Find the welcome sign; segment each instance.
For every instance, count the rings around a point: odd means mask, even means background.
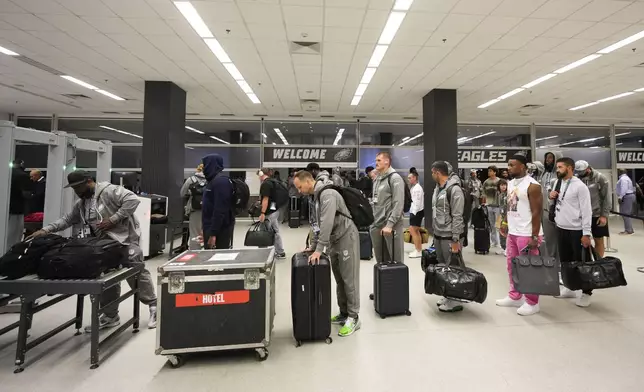
[[[273,167],[297,167],[304,166],[311,162],[315,162],[321,165],[347,167],[356,167],[357,153],[357,148],[341,147],[305,147],[275,146],[266,146],[264,149],[264,166]]]
[[[631,150],[617,150],[617,164],[640,164],[644,165],[644,150],[640,149],[635,149]]]

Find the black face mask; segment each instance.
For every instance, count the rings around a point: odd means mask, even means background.
[[[93,197],[94,193],[94,189],[88,186],[86,190],[79,194],[78,192],[77,195],[77,196],[82,199],[90,199]]]

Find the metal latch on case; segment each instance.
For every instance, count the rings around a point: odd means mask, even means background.
[[[168,275],[168,294],[175,294],[184,293],[185,289],[185,272],[170,272]]]
[[[259,269],[246,269],[244,272],[244,290],[258,290],[260,287],[260,273]]]

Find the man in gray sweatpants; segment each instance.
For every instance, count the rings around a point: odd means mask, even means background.
[[[295,175],[294,184],[302,194],[314,196],[314,208],[318,230],[314,230],[314,234],[308,250],[313,252],[309,259],[311,263],[317,263],[321,255],[325,253],[329,258],[337,286],[337,299],[340,313],[330,319],[332,323],[342,325],[338,336],[349,336],[359,329],[361,325],[358,317],[360,305],[359,286],[360,272],[359,243],[358,230],[353,221],[350,213],[340,193],[334,189],[327,188],[334,183],[326,176],[322,175],[314,179],[308,171],[300,171]]]
[[[391,167],[391,155],[387,152],[380,152],[376,158],[376,169],[378,173],[373,185],[373,191],[372,204],[374,219],[370,232],[376,260],[379,263],[394,261],[404,263],[403,214],[405,194],[404,189],[407,186],[402,176]]]

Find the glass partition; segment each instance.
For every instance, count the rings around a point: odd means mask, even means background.
[[[530,148],[531,144],[530,139],[530,125],[488,125],[466,124],[460,124],[458,127],[458,146],[481,147],[521,147]]]
[[[417,146],[423,144],[423,123],[360,123],[360,145],[367,145],[390,146],[402,144],[408,146]]]
[[[94,118],[60,118],[58,122],[58,130],[74,134],[80,138],[94,140],[108,140],[114,143],[133,143],[141,141],[143,132],[143,119],[116,119]]]
[[[18,117],[16,125],[20,127],[29,128],[38,130],[43,131],[51,131],[51,117]]]
[[[228,169],[254,169],[256,170],[260,168],[260,147],[238,146],[229,145],[224,146],[204,145],[197,145],[193,144],[186,147],[184,168],[195,168],[202,162],[202,158],[207,155],[216,153],[222,156],[225,168]]]
[[[276,122],[266,121],[264,129],[264,143],[268,145],[285,145],[287,142],[289,145],[322,146],[320,145],[331,146],[335,145],[342,146],[352,146],[356,145],[356,123],[348,122]]]
[[[186,120],[186,137],[185,142],[192,144],[196,143],[203,144],[261,144],[261,121],[238,121],[216,120]]]
[[[607,126],[594,126],[582,127],[572,126],[568,127],[562,126],[544,126],[536,125],[536,148],[575,148],[606,147],[610,148],[610,128]]]
[[[625,148],[643,148],[644,146],[643,142],[644,138],[644,128],[620,127],[615,127],[616,145],[616,149]]]

